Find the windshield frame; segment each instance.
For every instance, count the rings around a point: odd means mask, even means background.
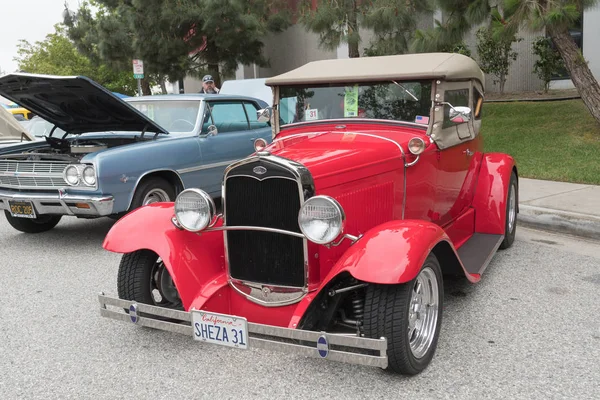
[[[433,122],[433,111],[435,103],[436,80],[430,79],[386,79],[386,80],[342,82],[331,83],[333,84],[309,83],[282,85],[273,85],[273,117],[272,121],[273,129],[273,137],[276,137],[282,130],[305,125],[320,124],[339,124],[362,123],[391,124],[405,126],[415,127],[429,131]],[[293,122],[284,124],[280,117],[281,105],[281,88],[293,88],[332,87],[336,88],[357,85],[361,86],[378,85],[383,83],[391,84],[401,87],[403,90],[406,83],[427,83],[431,85],[430,97],[428,102],[429,106],[428,113],[425,115],[430,119],[427,124],[401,120],[382,119],[359,117],[346,117]],[[412,97],[412,92],[408,94]]]

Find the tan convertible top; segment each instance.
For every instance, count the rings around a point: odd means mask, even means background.
[[[391,80],[441,79],[448,80],[478,79],[483,86],[484,82],[484,75],[476,62],[470,57],[454,53],[418,53],[413,54],[342,59],[330,59],[311,62],[293,70],[266,80],[266,85],[272,86],[279,85],[306,84],[334,83]]]

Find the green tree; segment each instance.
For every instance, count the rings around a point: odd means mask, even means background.
[[[538,37],[532,45],[533,54],[537,55],[538,59],[534,64],[534,68],[533,70],[544,83],[544,92],[547,93],[549,88],[549,84],[553,76],[564,68],[564,63],[559,53],[552,46],[551,39],[546,37]]]
[[[370,10],[371,2],[356,0],[320,0],[316,8],[313,9],[311,0],[305,0],[301,3],[299,15],[299,22],[304,25],[307,30],[319,35],[319,45],[323,48],[329,50],[335,50],[343,43],[348,43],[348,54],[350,58],[360,57],[359,46],[361,42],[360,29],[364,19],[365,14]]]
[[[246,64],[255,63],[260,66],[269,65],[262,54],[264,36],[271,32],[280,32],[289,25],[290,11],[283,6],[284,0],[90,0],[81,4],[77,12],[65,13],[65,24],[69,26],[69,35],[81,50],[86,53],[115,65],[130,65],[133,58],[143,59],[145,72],[161,83],[165,78],[174,81],[189,75],[200,76],[206,73],[212,73],[218,85],[222,74],[231,74],[239,63]],[[99,11],[92,14],[89,4],[94,4]]]
[[[44,40],[32,44],[25,40],[20,40],[17,46],[17,57],[15,57],[19,70],[32,73],[55,75],[82,75],[94,80],[110,90],[132,95],[135,91],[135,81],[130,73],[113,69],[106,65],[92,62],[78,51],[66,35],[64,27],[56,23],[54,33],[48,34]]]
[[[489,3],[493,0],[429,0],[431,8],[440,11],[443,17],[442,20],[436,19],[434,22],[434,28],[429,30],[415,30],[414,38],[409,47],[411,52],[430,52],[441,51],[446,52],[461,46],[465,35],[473,26],[478,25],[484,22],[489,18],[493,4]]]
[[[500,93],[504,93],[505,84],[508,76],[511,63],[517,59],[518,53],[512,49],[513,43],[520,42],[523,38],[518,38],[514,32],[505,33],[506,27],[506,18],[500,14],[497,8],[491,9],[491,18],[490,25],[481,28],[476,32],[477,42],[477,49],[481,67],[484,72],[495,76],[493,83],[498,84],[499,82]]]
[[[499,84],[499,91],[503,94],[511,62],[516,60],[519,54],[512,49],[512,43],[522,39],[506,40],[494,37],[492,29],[488,27],[482,27],[476,32],[477,40],[477,50],[480,61],[479,63],[481,68],[485,73],[493,75],[497,78],[493,80],[494,85]]]
[[[369,56],[378,55],[386,55],[403,54],[408,52],[410,43],[414,36],[418,20],[423,16],[433,11],[429,2],[420,0],[409,0],[401,2],[395,0],[375,0],[367,4],[368,8],[364,11],[363,26],[372,30],[374,35],[369,48],[365,49],[365,54]]]
[[[492,6],[499,4],[506,14],[510,16],[507,21],[505,34],[515,33],[522,27],[535,31],[544,30],[551,39],[564,62],[567,70],[584,103],[596,121],[600,124],[600,86],[591,72],[587,63],[578,47],[569,32],[569,27],[573,26],[585,10],[597,5],[598,0],[505,0],[501,1],[485,0],[436,0],[436,3],[446,15],[445,21],[439,24],[432,30],[418,33],[415,40],[410,47],[416,51],[434,51],[446,44],[455,42],[463,37],[472,27],[484,22],[488,19]]]

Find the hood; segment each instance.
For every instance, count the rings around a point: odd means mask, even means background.
[[[307,167],[315,180],[325,178],[342,179],[342,174],[358,170],[365,176],[388,170],[399,168],[405,163],[401,147],[406,151],[406,144],[410,138],[417,136],[425,136],[421,130],[411,128],[409,132],[394,132],[378,130],[354,130],[350,128],[342,130],[335,129],[291,134],[277,137],[267,149],[272,154],[296,161]],[[356,180],[357,174],[351,174]]]
[[[79,134],[89,132],[122,131],[144,131],[167,133],[165,129],[161,127],[143,114],[97,83],[85,77],[77,76],[57,76],[17,73],[13,73],[0,77],[0,95],[26,108],[35,114],[70,134]]]
[[[11,141],[33,141],[35,140],[12,115],[4,107],[0,107],[0,142]]]

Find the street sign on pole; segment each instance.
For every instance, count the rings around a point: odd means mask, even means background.
[[[134,78],[137,79],[138,93],[139,97],[140,96],[142,95],[141,82],[140,80],[144,78],[143,62],[142,60],[134,59],[133,62],[133,70]]]
[[[133,62],[133,68],[134,78],[137,79],[143,79],[144,77],[143,61],[141,60],[134,59]]]

